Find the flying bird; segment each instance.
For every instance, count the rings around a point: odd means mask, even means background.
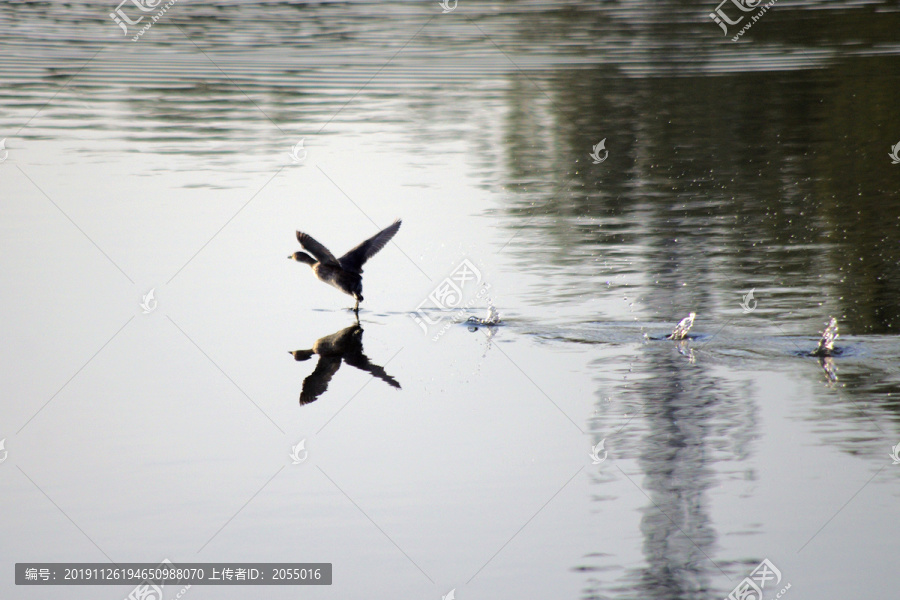
[[[359,304],[364,299],[362,293],[362,266],[388,243],[400,228],[402,221],[398,218],[394,223],[352,249],[340,258],[336,258],[326,247],[307,234],[299,231],[296,232],[297,239],[303,248],[311,254],[296,252],[287,258],[310,265],[316,277],[320,280],[355,298],[356,302],[353,310],[358,314]]]

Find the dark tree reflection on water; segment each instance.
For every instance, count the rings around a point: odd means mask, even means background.
[[[523,24],[521,37],[533,44],[585,31],[590,20],[609,59],[595,65],[510,75],[506,129],[507,226],[516,236],[507,250],[524,268],[548,273],[533,300],[553,304],[624,292],[609,281],[620,277],[632,282],[624,291],[644,320],[677,320],[693,309],[717,326],[732,318],[742,291],[761,290],[769,327],[777,322],[779,331],[813,336],[832,314],[853,334],[895,334],[900,326],[900,168],[892,167],[887,152],[900,138],[897,57],[872,50],[893,40],[888,28],[900,25],[898,14],[832,2],[828,11],[786,5],[766,15],[738,45],[702,37],[716,26],[692,19],[715,4],[689,2],[649,4],[621,19],[625,3],[613,2],[607,12],[545,14],[552,26],[538,30]],[[741,460],[754,434],[756,408],[731,380],[717,379],[706,370],[691,368],[676,352],[650,351],[632,382],[619,395],[642,415],[638,435],[626,431],[608,438],[620,457],[636,458],[641,472],[627,474],[649,496],[641,522],[645,565],[629,570],[624,580],[605,580],[602,552],[585,558],[585,598],[692,600],[719,597],[711,586],[723,567],[733,579],[741,569],[716,554],[716,533],[709,519],[706,491],[715,484],[711,454],[734,439],[733,453],[716,460]],[[885,365],[844,363],[845,404],[823,403],[823,425],[838,446],[856,451],[842,428],[827,423],[872,419],[859,411],[859,402],[880,414],[896,412],[897,384],[885,384]],[[610,157],[600,165],[592,164],[587,152],[603,137]],[[621,40],[636,59],[611,49],[610,39]]]

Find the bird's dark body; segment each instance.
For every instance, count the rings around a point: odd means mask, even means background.
[[[333,286],[344,293],[352,296],[359,301],[363,301],[362,290],[362,278],[360,274],[350,272],[346,271],[338,266],[318,262],[311,266],[314,273],[318,279]]]
[[[296,252],[287,258],[310,265],[316,277],[320,280],[355,298],[356,302],[354,310],[358,312],[359,302],[363,300],[362,291],[362,267],[366,261],[382,249],[399,230],[401,223],[399,219],[394,223],[358,245],[338,259],[324,246],[307,234],[299,231],[296,232],[297,238],[303,248],[311,254]]]

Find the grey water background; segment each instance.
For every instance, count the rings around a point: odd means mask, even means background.
[[[0,467],[0,595],[4,598],[124,598],[131,586],[16,588],[12,563],[30,561],[302,561],[334,563],[334,584],[328,588],[265,588],[265,597],[482,598],[722,599],[765,557],[779,567],[789,597],[885,597],[896,588],[900,482],[890,454],[899,441],[900,169],[887,154],[900,141],[898,11],[891,2],[778,2],[735,44],[709,18],[714,2],[461,2],[448,14],[435,2],[199,2],[180,0],[135,43],[110,20],[113,2],[9,2],[0,9],[0,133],[9,155],[0,165],[3,399],[0,432],[8,455]],[[297,398],[316,361],[296,362],[288,354],[353,324],[349,298],[315,280],[306,266],[288,261],[299,228],[341,253],[399,216],[405,221],[396,239],[367,265],[361,322],[365,354],[402,385],[400,390],[344,363],[317,401],[301,407]],[[435,341],[409,316],[465,258],[475,265],[505,324],[492,330],[455,324]],[[843,353],[829,363],[805,356],[829,315],[839,318]],[[682,346],[654,340],[693,310],[698,338]],[[193,586],[188,598],[258,598],[259,589]],[[588,153],[603,138],[609,158],[595,165]],[[146,315],[139,304],[151,288],[158,306]],[[308,155],[297,165],[289,153],[301,138]],[[303,439],[308,456],[292,465],[291,450]],[[757,308],[745,313],[740,301],[752,288]],[[487,303],[480,298],[464,314],[482,317]],[[591,449],[602,440],[604,461],[593,465]]]

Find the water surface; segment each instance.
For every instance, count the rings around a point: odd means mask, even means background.
[[[708,2],[461,2],[445,15],[437,2],[177,2],[135,43],[109,18],[113,3],[81,0],[67,3],[12,2],[0,14],[0,132],[9,155],[0,165],[4,392],[0,434],[9,457],[0,465],[3,598],[35,596],[12,582],[12,564],[27,561],[302,561],[334,563],[334,584],[327,588],[265,588],[266,597],[396,597],[646,599],[722,599],[766,557],[778,566],[790,597],[882,597],[895,587],[900,485],[890,453],[899,440],[900,167],[887,154],[900,139],[897,105],[900,12],[887,2],[779,2],[735,43],[707,16],[717,7]],[[354,324],[349,298],[314,280],[307,267],[287,260],[302,228],[340,254],[400,216],[405,221],[396,239],[366,266],[361,342],[365,357],[400,387],[344,361],[315,401],[300,405],[301,390],[319,358],[297,362],[289,354]],[[428,298],[465,260],[478,271],[463,290],[463,312],[443,313]],[[839,319],[841,355],[827,360],[806,356],[830,315]],[[43,587],[41,598],[123,598],[129,587]],[[260,589],[193,586],[188,598],[255,598]],[[693,310],[698,337],[683,344],[656,340]],[[452,319],[484,315],[490,298],[504,324],[475,329]],[[295,465],[290,452],[303,439],[309,456]]]

